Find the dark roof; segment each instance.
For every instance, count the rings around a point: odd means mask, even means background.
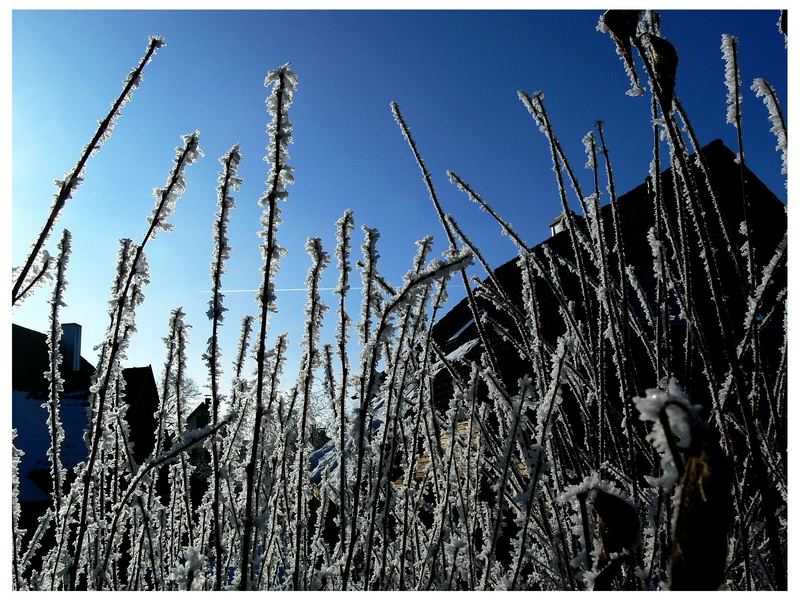
[[[44,374],[49,369],[49,357],[46,334],[12,323],[12,389],[24,391],[34,394],[46,394],[47,384]],[[62,377],[64,381],[65,392],[88,390],[94,366],[81,357],[80,370],[76,372],[66,369],[62,363]]]
[[[786,230],[785,205],[745,166],[745,189],[753,208],[749,215],[751,229],[755,240],[754,247],[757,257],[757,264],[764,264]],[[645,273],[652,269],[652,260],[646,234],[655,221],[647,181],[617,198],[617,205],[625,240],[628,261],[631,266],[638,267]],[[736,157],[718,138],[701,149],[720,200],[720,210],[731,232],[737,232],[742,218],[739,166],[735,161]],[[433,337],[445,352],[450,352],[477,336],[477,330],[465,297],[433,326]],[[495,269],[494,274],[511,298],[520,298],[522,288],[520,271],[515,257]],[[573,256],[568,232],[564,230],[543,241],[531,250],[540,251],[546,247],[561,256]],[[673,189],[671,169],[666,169],[659,175],[665,194]],[[611,226],[611,206],[606,204],[599,210],[606,228]],[[584,218],[575,216],[579,226],[586,227]]]
[[[35,427],[31,430],[26,422],[27,414],[32,410],[35,415],[41,401],[47,394],[47,381],[44,374],[49,365],[49,359],[46,335],[28,328],[12,324],[12,389],[24,392],[36,406],[19,405],[19,415],[12,411],[12,425],[19,430],[20,443],[26,445],[30,442],[23,439],[31,435],[45,435],[46,430]],[[149,365],[144,367],[123,368],[122,373],[125,384],[125,397],[129,406],[126,416],[130,430],[130,440],[134,446],[134,459],[141,464],[153,450],[159,394],[152,369]],[[78,395],[88,400],[95,367],[81,356],[80,370],[74,372],[62,365],[62,377],[64,381],[64,394]],[[80,408],[80,423],[72,423],[72,428],[82,429],[88,426],[88,412],[85,416]],[[81,431],[73,431],[69,434],[82,438]],[[37,460],[44,458],[32,456],[28,459]]]

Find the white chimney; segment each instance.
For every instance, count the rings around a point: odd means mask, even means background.
[[[79,371],[81,366],[81,334],[82,328],[80,324],[72,323],[64,323],[62,327],[61,347],[64,369],[74,372]]]

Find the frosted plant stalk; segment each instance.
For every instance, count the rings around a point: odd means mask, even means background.
[[[39,287],[52,279],[51,268],[54,260],[46,249],[40,251],[40,266],[32,275],[28,277],[28,280],[12,300],[12,308],[19,305]],[[12,277],[17,277],[21,272],[23,267],[17,267],[12,270]]]
[[[48,421],[51,443],[47,453],[51,464],[51,475],[56,529],[60,522],[64,481],[66,473],[61,462],[60,454],[61,444],[64,438],[64,432],[59,413],[60,395],[64,388],[60,370],[62,359],[60,346],[62,331],[59,315],[61,307],[66,306],[64,294],[67,283],[65,274],[71,251],[71,233],[65,229],[59,245],[59,252],[55,268],[55,281],[50,302],[50,323],[48,339],[49,355],[49,369],[44,373],[48,383],[48,400],[45,404],[48,412]]]
[[[756,78],[753,82],[751,89],[758,97],[762,98],[767,110],[771,127],[770,131],[775,135],[777,141],[776,150],[781,152],[781,174],[787,175],[787,162],[788,140],[787,130],[782,109],[778,100],[777,93],[771,84],[763,78]]]
[[[104,346],[106,354],[104,370],[96,373],[92,388],[94,411],[91,427],[90,455],[83,476],[83,498],[80,504],[80,517],[76,535],[74,560],[70,569],[70,585],[73,590],[77,582],[77,575],[87,527],[88,508],[92,482],[104,426],[104,416],[106,396],[112,383],[120,374],[120,354],[126,350],[127,341],[121,337],[123,326],[128,334],[134,330],[134,307],[143,301],[140,287],[149,281],[144,250],[147,243],[154,235],[157,228],[168,228],[164,217],[174,210],[175,202],[185,189],[184,171],[187,166],[196,162],[202,153],[199,147],[199,132],[183,136],[184,145],[179,147],[165,187],[154,192],[157,200],[156,207],[148,220],[149,226],[141,244],[137,246],[126,275],[124,285],[113,301],[116,306]]]
[[[433,185],[432,179],[414,139],[397,103],[392,101],[391,108],[395,119],[401,129],[403,135],[409,145],[416,162],[423,176],[423,179],[434,207],[447,236],[451,251],[455,252],[457,248],[456,240],[454,234],[448,225],[444,213]],[[468,300],[469,306],[479,334],[484,351],[487,355],[487,360],[494,371],[498,373],[497,360],[482,324],[480,313],[465,271],[461,271],[461,277]]]
[[[303,344],[305,348],[302,364],[304,371],[302,375],[302,402],[299,418],[299,425],[297,445],[297,457],[295,462],[297,485],[295,492],[295,533],[296,539],[293,584],[295,590],[301,589],[306,568],[305,559],[305,524],[307,499],[304,492],[308,487],[308,469],[306,463],[307,430],[314,370],[320,363],[318,345],[323,316],[327,306],[322,302],[319,291],[321,277],[329,261],[329,256],[322,248],[322,244],[320,238],[310,238],[306,244],[306,250],[313,261],[305,281],[309,294],[306,309],[306,333]],[[318,522],[322,515],[321,510],[318,515]]]
[[[225,260],[231,255],[227,232],[230,210],[235,207],[235,201],[229,192],[238,190],[242,182],[237,173],[242,158],[237,143],[219,161],[224,166],[218,180],[218,204],[219,208],[213,234],[215,245],[215,250],[211,266],[211,273],[213,292],[209,305],[208,317],[212,320],[212,333],[208,343],[208,349],[204,357],[208,365],[211,391],[211,425],[216,426],[219,421],[219,413],[220,397],[218,384],[221,368],[219,362],[219,328],[224,317],[223,296],[221,289]],[[219,440],[215,437],[211,439],[213,494],[213,536],[215,564],[214,590],[220,590],[222,585],[223,551],[222,544],[220,463],[220,449]]]
[[[349,276],[352,269],[350,262],[351,234],[354,224],[352,211],[346,210],[342,217],[336,222],[336,235],[337,241],[336,254],[339,277],[335,293],[339,296],[338,315],[338,322],[336,336],[337,349],[341,367],[341,381],[337,401],[336,449],[339,459],[338,498],[339,512],[339,540],[338,549],[339,559],[344,549],[347,524],[347,479],[346,442],[345,438],[347,430],[346,400],[349,372],[349,365],[346,347],[349,337],[350,318],[346,309],[346,297],[350,287]]]
[[[185,456],[186,451],[200,444],[209,436],[214,434],[228,422],[224,419],[215,427],[210,426],[205,428],[186,432],[173,447],[159,454],[151,456],[139,470],[134,480],[130,483],[126,492],[116,508],[110,531],[111,535],[107,541],[103,561],[103,567],[100,572],[104,575],[107,571],[106,567],[117,528],[117,524],[122,514],[124,508],[134,494],[138,493],[138,487],[148,476],[151,470],[161,467],[179,457]]]
[[[739,84],[740,80],[736,50],[738,45],[738,37],[728,34],[723,34],[721,40],[721,48],[723,60],[725,64],[725,73],[724,80],[727,91],[726,102],[727,109],[726,116],[727,122],[738,128],[740,125],[740,109],[741,95],[739,91]]]
[[[421,291],[421,287],[448,277],[454,272],[466,268],[471,261],[471,255],[463,251],[444,262],[436,262],[417,276],[408,280],[384,309],[373,340],[366,349],[362,364],[362,376],[366,383],[361,386],[360,402],[358,412],[358,429],[357,454],[353,496],[353,515],[348,542],[348,548],[343,575],[342,587],[347,588],[356,541],[357,514],[361,492],[360,482],[363,470],[366,447],[365,438],[368,433],[365,426],[368,405],[373,395],[373,388],[377,374],[376,367],[378,362],[381,343],[389,336],[392,328],[391,320],[395,312],[416,301]]]
[[[22,570],[20,564],[20,558],[22,553],[21,546],[22,539],[26,531],[19,527],[20,514],[19,497],[19,464],[24,453],[15,446],[14,441],[17,436],[17,430],[12,428],[12,471],[11,475],[12,479],[12,570],[13,584],[12,589],[17,590],[25,589],[22,577]]]
[[[138,65],[127,75],[122,91],[115,101],[106,117],[99,122],[98,128],[89,143],[83,148],[81,156],[75,166],[66,173],[63,180],[55,180],[54,184],[58,187],[49,215],[25,263],[16,275],[16,279],[12,288],[12,306],[22,298],[21,290],[31,268],[40,253],[63,207],[83,180],[83,172],[88,159],[99,151],[102,145],[110,136],[123,107],[131,100],[134,90],[139,87],[144,69],[158,49],[166,44],[162,36],[150,36],[145,54]]]
[[[390,448],[389,433],[393,432],[391,442],[393,447],[399,407],[402,403],[403,390],[401,381],[400,389],[396,391],[399,377],[405,379],[405,369],[401,377],[401,354],[406,344],[412,313],[421,314],[428,299],[428,287],[419,299],[420,304],[408,304],[400,312],[399,319],[401,323],[391,351],[387,353],[387,370],[389,374],[385,381],[379,394],[383,402],[384,420],[377,455],[378,484],[373,486],[370,508],[370,514],[366,548],[366,565],[364,571],[365,587],[369,587],[372,562],[372,551],[376,526],[376,518],[381,487],[384,489],[384,502],[381,522],[384,539],[386,539],[386,514],[389,508],[391,488],[388,472],[393,461],[393,452],[389,452]],[[414,259],[411,271],[404,277],[405,282],[420,274],[432,244],[432,238],[428,237],[417,242],[418,251]],[[408,345],[412,344],[414,340],[409,340]],[[381,485],[385,480],[385,485]]]
[[[250,589],[250,563],[248,553],[252,539],[254,490],[260,434],[264,412],[263,400],[264,390],[264,368],[269,312],[276,310],[274,288],[274,279],[277,273],[279,258],[284,251],[276,242],[277,229],[281,222],[278,201],[288,198],[287,186],[294,182],[293,169],[288,163],[288,145],[292,140],[292,127],[287,112],[292,102],[297,83],[297,78],[288,63],[269,72],[265,79],[265,87],[272,86],[272,91],[267,100],[267,107],[272,119],[267,128],[270,140],[265,159],[271,166],[267,181],[267,189],[259,203],[266,208],[261,220],[263,229],[260,235],[263,240],[261,248],[264,264],[262,268],[262,280],[257,297],[260,307],[260,323],[256,356],[257,366],[255,401],[254,438],[250,456],[246,464],[245,509],[241,551],[239,590]]]

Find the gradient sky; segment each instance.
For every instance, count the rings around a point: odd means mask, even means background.
[[[546,142],[517,98],[516,90],[543,90],[554,128],[585,184],[589,185],[581,139],[597,119],[603,120],[620,194],[644,181],[651,158],[649,99],[627,97],[628,81],[609,37],[594,30],[601,11],[337,11],[258,12],[250,11],[17,11],[13,15],[13,175],[12,260],[20,265],[47,214],[56,179],[72,167],[153,33],[166,38],[110,139],[88,165],[84,182],[65,208],[47,246],[52,253],[64,227],[74,234],[63,321],[83,324],[83,356],[93,363],[107,323],[106,305],[121,236],[141,240],[153,205],[152,188],[164,185],[180,135],[199,128],[205,159],[187,170],[187,194],[178,202],[173,232],[160,234],[149,247],[151,274],[126,367],[151,364],[159,377],[170,309],[183,305],[191,325],[190,376],[202,387],[208,378],[201,358],[211,328],[206,316],[218,159],[233,143],[240,143],[244,158],[239,174],[245,179],[229,224],[233,249],[223,284],[230,290],[254,290],[259,284],[258,220],[268,166],[262,160],[267,142],[264,75],[289,60],[300,81],[290,113],[296,140],[290,151],[297,183],[290,187],[278,240],[287,250],[277,282],[278,288],[302,288],[309,262],[304,250],[306,237],[319,236],[333,257],[335,222],[349,206],[358,222],[381,230],[379,267],[388,280],[398,284],[414,253],[414,241],[433,233],[438,253],[445,249],[444,237],[412,157],[390,112],[390,100],[398,101],[430,169],[442,201],[495,266],[514,256],[514,248],[496,226],[447,181],[445,170],[454,169],[505,216],[532,245],[548,236],[547,224],[560,210]],[[786,193],[764,105],[747,89],[755,76],[767,78],[786,99],[787,67],[783,36],[776,30],[777,10],[765,11],[663,11],[661,28],[680,53],[677,90],[703,144],[719,137],[735,149],[735,129],[726,123],[720,35],[728,32],[740,38],[745,148],[748,165],[782,199]],[[298,363],[305,293],[287,290],[278,295],[279,314],[271,318],[269,342],[286,330],[293,345],[288,372]],[[222,363],[228,375],[243,314],[257,314],[253,292],[227,294]],[[50,288],[43,288],[12,315],[13,322],[44,332]],[[324,286],[336,285],[335,260],[324,277]],[[354,261],[363,236],[354,232]],[[350,311],[358,311],[358,291],[353,291]],[[323,332],[323,343],[333,342],[332,326]],[[458,286],[452,286],[451,302],[459,299]],[[334,307],[334,295],[323,296]]]

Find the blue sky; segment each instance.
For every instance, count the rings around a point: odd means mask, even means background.
[[[505,216],[532,245],[547,237],[547,224],[560,210],[546,143],[517,99],[516,90],[543,90],[553,125],[576,169],[585,163],[581,139],[597,119],[603,120],[620,193],[643,181],[650,161],[649,99],[627,97],[628,81],[608,36],[594,31],[600,11],[358,11],[259,12],[255,11],[15,11],[13,15],[12,262],[19,265],[46,216],[54,189],[51,182],[70,169],[145,48],[148,34],[167,38],[107,143],[89,163],[84,182],[66,208],[47,247],[53,252],[63,227],[74,233],[64,320],[84,325],[83,355],[92,363],[107,322],[106,307],[120,237],[142,238],[153,203],[151,189],[163,185],[180,135],[199,129],[205,158],[187,171],[187,194],[178,202],[173,232],[159,235],[150,248],[151,281],[140,310],[127,366],[152,365],[158,377],[164,360],[163,343],[170,309],[183,305],[191,325],[190,374],[200,386],[208,379],[201,358],[211,326],[205,317],[219,158],[233,143],[241,143],[243,184],[231,217],[230,234],[233,250],[223,285],[230,289],[255,289],[259,283],[258,222],[268,165],[262,161],[267,143],[264,77],[267,71],[290,60],[300,80],[291,113],[295,142],[290,152],[297,179],[284,206],[279,241],[287,250],[277,282],[278,288],[301,288],[310,262],[303,249],[307,236],[319,236],[333,256],[334,224],[346,208],[353,208],[357,222],[380,229],[381,273],[396,284],[410,265],[416,240],[433,233],[437,251],[445,250],[445,240],[412,157],[389,110],[390,100],[398,101],[433,175],[441,200],[495,266],[514,256],[514,249],[491,222],[448,183],[445,170],[454,169]],[[725,123],[725,93],[720,46],[722,32],[739,36],[744,93],[744,133],[747,164],[780,197],[785,198],[784,180],[763,104],[747,88],[755,76],[773,83],[783,101],[787,96],[786,50],[776,26],[777,10],[763,11],[663,11],[662,30],[681,55],[676,88],[703,144],[720,137],[733,149],[736,131]],[[288,330],[293,347],[289,372],[298,360],[305,293],[286,291],[278,295],[279,314],[272,317],[269,340]],[[229,293],[223,339],[223,363],[229,375],[242,315],[256,313],[254,293]],[[49,289],[42,289],[11,317],[15,323],[44,331]],[[324,285],[336,285],[334,264],[325,275]],[[352,292],[351,312],[356,315],[359,297]],[[332,327],[323,333],[323,342],[333,342]],[[356,232],[354,261],[362,236]],[[461,296],[453,285],[452,301]]]

